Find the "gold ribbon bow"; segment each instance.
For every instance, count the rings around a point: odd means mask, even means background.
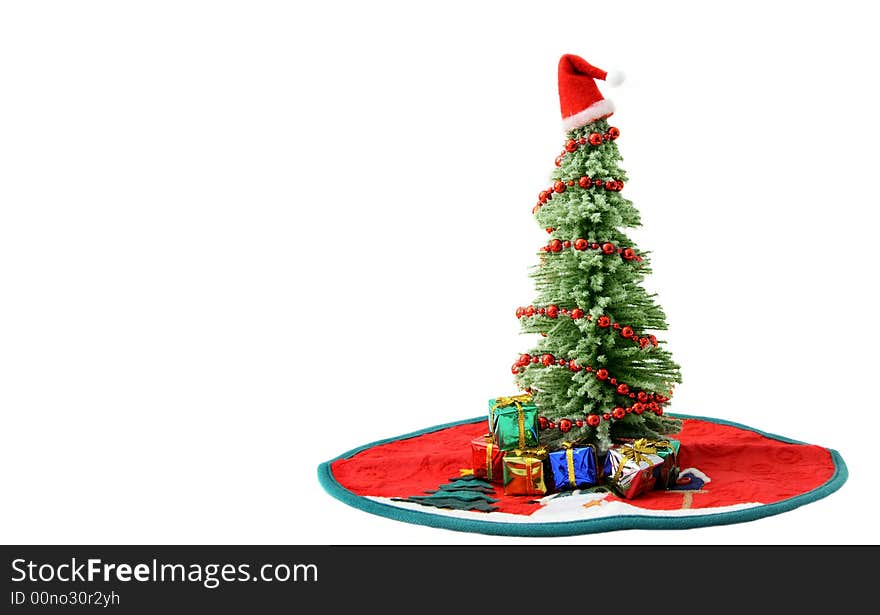
[[[571,442],[564,442],[562,445],[566,452],[567,467],[568,473],[568,481],[573,489],[577,487],[577,482],[575,472],[573,454],[573,450],[574,444]]]
[[[651,441],[645,438],[640,438],[629,444],[625,444],[618,449],[621,458],[612,480],[617,481],[623,468],[629,460],[637,465],[643,461],[650,464],[651,460],[645,455],[652,455],[656,454],[657,450],[655,446],[664,443],[668,446],[668,442],[662,441]]]
[[[497,398],[493,407],[493,415],[495,409],[507,407],[514,405],[516,406],[518,413],[519,447],[524,449],[525,445],[525,433],[524,412],[521,404],[530,403],[533,397],[527,393],[521,395]]]

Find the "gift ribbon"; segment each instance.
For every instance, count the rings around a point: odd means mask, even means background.
[[[491,481],[493,477],[493,465],[492,454],[493,444],[490,440],[488,443],[487,441],[486,454],[487,480]]]
[[[515,405],[517,409],[518,413],[519,447],[524,449],[525,445],[525,433],[524,412],[522,404],[531,402],[532,396],[529,394],[522,394],[517,396],[501,397],[496,399],[493,409],[493,415],[495,409]]]
[[[577,483],[575,473],[573,454],[573,443],[569,442],[564,442],[562,445],[566,451],[566,455],[568,475],[568,480],[572,488],[577,488]]]
[[[612,481],[616,482],[625,465],[630,461],[634,462],[637,465],[643,461],[650,464],[651,460],[645,455],[651,455],[656,454],[655,444],[660,444],[665,441],[650,441],[644,438],[636,439],[632,444],[626,444],[620,447],[618,451],[621,457],[614,475]],[[667,447],[669,442],[666,442]]]

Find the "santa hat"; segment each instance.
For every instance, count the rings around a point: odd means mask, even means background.
[[[558,82],[561,112],[565,130],[569,131],[583,126],[598,119],[610,116],[615,110],[612,101],[605,99],[595,83],[595,79],[605,80],[612,87],[622,84],[624,77],[622,72],[614,72],[610,73],[593,66],[579,56],[567,54],[560,58],[558,70]]]

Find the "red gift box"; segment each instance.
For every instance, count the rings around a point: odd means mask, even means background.
[[[488,434],[474,439],[471,442],[474,476],[481,478],[494,483],[502,483],[503,479],[503,453],[495,443],[491,435]]]

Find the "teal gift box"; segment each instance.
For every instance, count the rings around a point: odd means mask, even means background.
[[[664,464],[658,469],[655,489],[669,489],[675,485],[678,477],[678,457],[680,449],[680,442],[672,439],[668,439],[660,442],[655,442],[655,444],[666,444],[666,446],[656,446],[657,454],[664,459]]]
[[[489,400],[489,428],[497,446],[502,450],[524,449],[538,446],[538,410],[529,394],[510,397],[501,397]]]

